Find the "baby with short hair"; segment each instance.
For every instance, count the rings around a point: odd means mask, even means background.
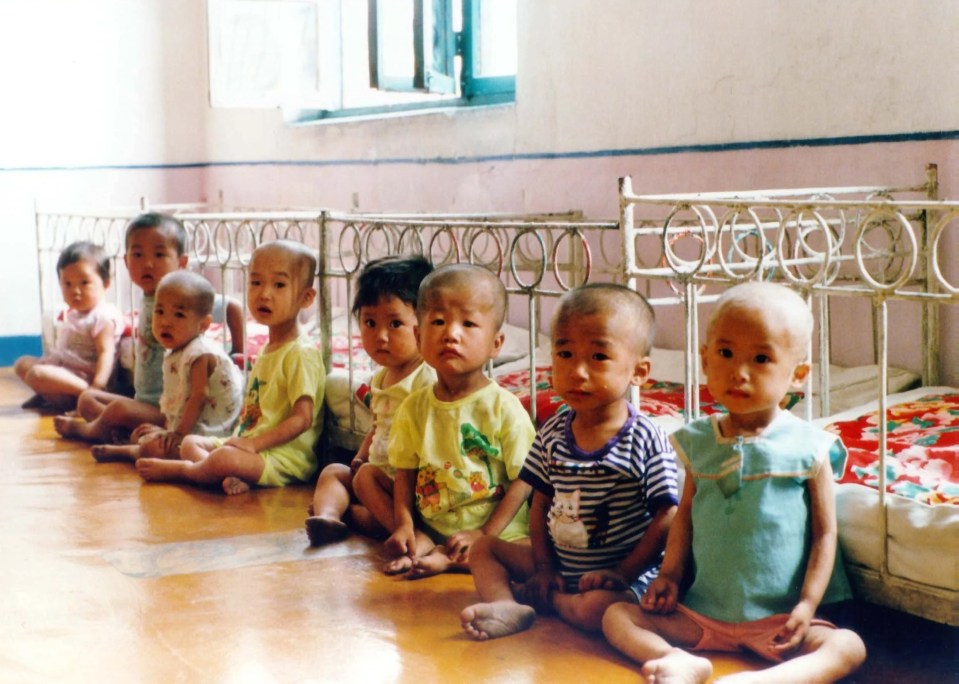
[[[504,285],[490,270],[470,264],[452,264],[437,268],[421,282],[417,304],[418,332],[422,357],[436,372],[437,380],[433,385],[410,394],[399,407],[391,428],[388,448],[390,465],[396,468],[393,491],[394,523],[384,548],[394,558],[386,565],[385,572],[417,579],[453,569],[467,570],[471,545],[484,535],[513,540],[528,536],[528,512],[526,501],[531,488],[517,478],[535,433],[532,422],[518,399],[484,374],[485,365],[499,354],[505,339],[501,329],[506,313],[507,299]]]
[[[603,631],[611,644],[639,663],[646,681],[706,682],[712,674],[711,661],[688,652],[698,650],[751,651],[775,664],[767,670],[737,674],[735,681],[836,681],[855,671],[866,657],[861,637],[815,616],[821,605],[852,598],[839,553],[833,477],[843,469],[846,452],[839,439],[780,409],[780,401],[791,388],[800,388],[811,368],[806,356],[813,329],[812,315],[802,297],[785,286],[761,281],[734,286],[719,298],[700,352],[710,394],[729,411],[692,422],[670,437],[685,469],[685,481],[679,508],[671,528],[660,573],[638,605],[616,604],[603,617]]]
[[[316,254],[304,245],[287,239],[262,243],[253,252],[248,275],[248,298],[252,316],[269,330],[268,342],[257,358],[250,372],[239,420],[232,436],[226,439],[195,435],[185,437],[177,460],[141,458],[135,463],[139,472],[146,481],[175,481],[199,484],[220,484],[227,494],[240,494],[255,486],[276,486],[309,481],[316,473],[317,463],[314,447],[322,429],[322,414],[326,374],[321,353],[309,338],[299,331],[298,314],[313,304],[315,297]]]
[[[639,293],[616,284],[591,284],[572,290],[560,299],[552,324],[552,382],[570,410],[552,416],[540,428],[519,478],[534,488],[530,514],[530,544],[485,537],[477,541],[470,556],[470,566],[481,601],[462,610],[461,625],[470,636],[482,640],[505,636],[529,628],[538,614],[555,613],[568,623],[588,631],[599,631],[604,611],[618,600],[636,604],[658,571],[666,536],[678,502],[674,454],[664,431],[633,407],[628,396],[631,388],[641,386],[649,376],[654,326],[653,310]]]
[[[23,408],[37,408],[47,405],[58,408],[71,408],[84,390],[105,388],[113,375],[116,357],[116,347],[123,330],[123,319],[118,309],[104,299],[111,280],[109,258],[101,247],[87,241],[77,241],[65,247],[59,255],[56,268],[63,297],[68,307],[58,331],[55,348],[41,357],[23,356],[17,359],[14,365],[15,374],[38,395],[27,401]]]
[[[360,336],[364,349],[379,367],[370,380],[370,406],[374,422],[350,464],[333,463],[323,468],[317,483],[309,517],[304,522],[311,545],[317,546],[341,539],[347,535],[350,528],[371,535],[380,535],[393,526],[392,492],[394,469],[390,467],[387,448],[391,424],[397,408],[410,393],[433,384],[437,378],[433,369],[424,362],[417,345],[416,297],[420,283],[432,269],[430,262],[422,256],[401,257],[391,256],[369,262],[359,273],[352,311],[360,323]]]
[[[242,375],[220,344],[203,336],[211,322],[215,293],[211,284],[199,274],[180,270],[165,275],[159,282],[152,318],[153,335],[167,351],[163,364],[164,387],[160,400],[160,408],[166,420],[163,427],[147,423],[135,429],[129,445],[95,445],[91,450],[96,461],[136,460],[142,457],[163,458],[178,458],[180,445],[184,436],[194,434],[219,436],[231,432],[240,409],[242,392]]]

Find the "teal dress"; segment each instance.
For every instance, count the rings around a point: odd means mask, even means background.
[[[758,437],[722,437],[717,416],[701,419],[682,428],[670,437],[678,456],[694,478],[696,489],[692,502],[692,558],[694,577],[681,603],[699,613],[724,622],[746,622],[792,611],[799,600],[809,557],[811,534],[811,515],[806,481],[814,477],[829,459],[835,474],[841,474],[847,453],[840,440],[783,410]],[[852,597],[838,548],[832,576],[822,603],[830,603]]]

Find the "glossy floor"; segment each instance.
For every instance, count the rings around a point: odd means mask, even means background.
[[[383,576],[376,545],[358,537],[318,550],[309,550],[302,526],[311,489],[262,490],[232,498],[198,488],[143,484],[130,465],[94,463],[85,445],[57,439],[50,417],[18,408],[29,395],[6,368],[0,371],[0,570],[0,682],[92,681],[199,682],[578,682],[640,682],[636,668],[605,645],[601,637],[583,634],[552,618],[542,618],[524,634],[485,643],[473,642],[459,630],[458,610],[476,600],[470,576],[448,575],[412,582]],[[757,666],[756,660],[716,656],[717,675]],[[866,670],[855,681],[874,681]]]

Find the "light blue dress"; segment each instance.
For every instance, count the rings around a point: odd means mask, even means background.
[[[811,521],[807,483],[829,459],[836,477],[841,474],[847,453],[840,440],[783,410],[759,436],[728,438],[721,436],[717,415],[695,421],[670,436],[678,456],[691,473],[697,487],[692,502],[692,559],[695,576],[681,603],[710,618],[728,622],[750,621],[792,611],[799,599],[810,553]],[[836,564],[822,604],[852,597],[837,547]]]

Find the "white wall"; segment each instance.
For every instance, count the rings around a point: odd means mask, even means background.
[[[0,251],[0,292],[18,294],[1,298],[0,337],[38,332],[32,229],[32,200],[80,205],[134,204],[143,193],[155,202],[197,200],[222,188],[229,201],[246,205],[320,205],[378,210],[516,211],[579,208],[598,218],[616,215],[616,177],[633,174],[637,191],[707,190],[742,187],[910,182],[920,179],[926,161],[939,162],[943,194],[959,198],[959,63],[953,50],[959,5],[951,0],[766,1],[526,0],[520,3],[520,64],[516,105],[396,119],[290,127],[276,111],[212,110],[207,106],[205,4],[197,0],[0,0],[0,82],[5,104],[0,110],[0,232],[6,248]],[[862,136],[905,135],[952,130],[945,140],[860,144]],[[952,352],[959,330],[954,315],[947,321],[946,366],[959,383],[959,359]],[[756,148],[756,142],[851,138],[841,145]]]

